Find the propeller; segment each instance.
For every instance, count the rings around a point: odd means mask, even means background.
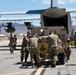
[[[13,24],[11,22],[7,22],[7,26],[3,25],[3,24],[1,25],[5,27],[4,28],[7,33],[11,33],[15,32],[15,27],[11,25]]]

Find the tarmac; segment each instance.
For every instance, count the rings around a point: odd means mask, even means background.
[[[30,56],[29,54],[28,63],[30,65],[26,66],[25,62],[23,65],[20,61],[20,54],[21,56],[20,52],[21,48],[22,39],[18,39],[20,40],[17,40],[17,50],[14,51],[14,54],[11,55],[9,51],[9,46],[8,48],[9,40],[1,40],[0,43],[0,75],[76,75],[76,49],[73,47],[71,47],[71,51],[72,51],[70,58],[70,60],[66,61],[65,59],[65,64],[63,65],[58,65],[54,68],[51,68],[50,64],[48,67],[45,67],[43,64],[41,67],[37,68],[32,68],[32,66],[30,64]]]

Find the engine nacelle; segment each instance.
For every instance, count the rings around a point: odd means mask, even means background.
[[[13,24],[10,22],[6,23],[9,25],[5,26],[4,27],[4,28],[7,33],[11,33],[15,32],[15,27],[11,25]]]

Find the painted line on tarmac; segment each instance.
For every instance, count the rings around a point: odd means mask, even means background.
[[[76,58],[70,58],[70,60],[72,60],[76,59]]]
[[[66,69],[66,65],[60,65],[55,67],[58,69],[61,68],[62,69]]]
[[[10,57],[0,60],[1,63],[13,61],[11,60],[20,56],[19,54],[18,56],[9,58]]]
[[[36,75],[40,75],[40,74],[44,68],[44,66],[41,66],[35,74]]]
[[[28,72],[32,71],[34,70],[28,70],[30,71],[25,71],[17,72],[6,74],[2,74],[5,75],[16,75]]]
[[[17,72],[6,74],[2,74],[5,75],[13,75],[22,74],[27,72],[34,71],[32,69],[28,71],[25,71]],[[45,66],[41,66],[34,75],[41,75],[39,74],[43,71],[44,67]]]

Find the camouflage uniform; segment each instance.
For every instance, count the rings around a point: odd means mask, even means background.
[[[57,57],[57,53],[56,46],[52,46],[52,44],[49,48],[49,53],[51,64],[52,67],[56,65]]]
[[[65,52],[67,60],[71,59],[70,58],[71,53],[71,49],[69,43],[70,42],[66,42],[66,45]]]
[[[30,52],[32,65],[34,66],[35,63],[35,66],[40,66],[40,60],[39,56],[40,58],[38,47],[38,39],[35,35],[34,37],[30,38]]]
[[[68,35],[66,38],[66,44],[65,42],[66,47],[65,48],[65,52],[67,60],[71,59],[70,58],[71,52],[70,41],[70,39]]]
[[[51,67],[55,67],[56,66],[57,58],[57,49],[56,45],[57,47],[57,42],[59,38],[58,37],[57,35],[52,33],[53,34],[51,34],[47,37],[48,43],[48,50],[50,58],[51,63]]]
[[[63,65],[65,63],[64,59],[65,61],[65,55],[64,48],[64,44],[62,42],[58,42],[58,46],[57,44],[58,50],[58,63]]]
[[[15,50],[16,50],[17,38],[15,34],[14,36],[14,46]]]
[[[10,47],[10,53],[13,54],[14,52],[14,36],[13,38],[12,34],[10,34],[10,39],[9,37],[10,41],[9,45]]]
[[[43,37],[39,37],[38,44],[39,49],[40,53],[40,57],[43,59],[41,61],[43,62],[44,61],[48,58],[47,54],[48,50],[48,43],[46,37],[47,36],[41,36]]]
[[[76,49],[76,31],[75,34],[73,38],[74,38],[75,47]]]
[[[22,63],[24,58],[25,58],[25,62],[26,64],[27,60],[29,53],[29,45],[27,41],[26,36],[24,36],[22,44],[21,55],[21,61]]]

